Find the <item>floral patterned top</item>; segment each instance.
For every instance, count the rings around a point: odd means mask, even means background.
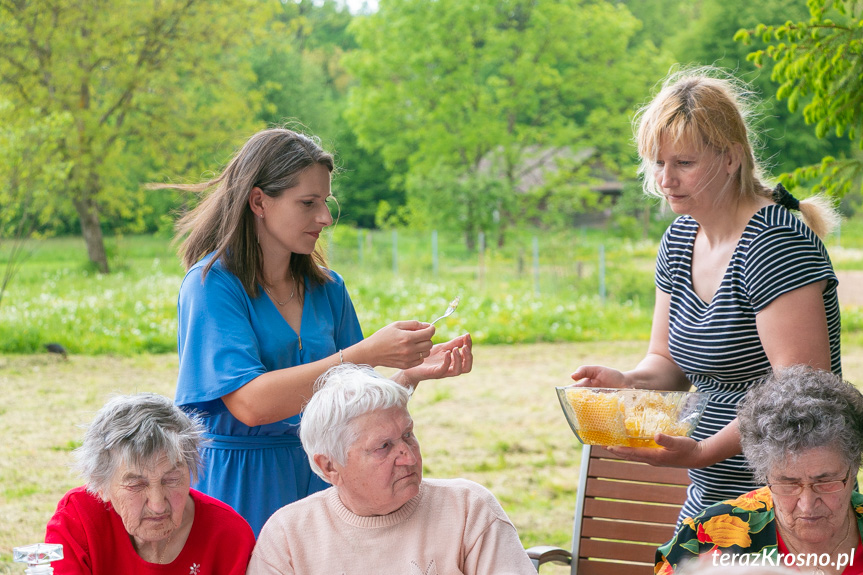
[[[752,560],[751,564],[772,565],[780,564],[775,515],[771,493],[766,486],[733,499],[712,505],[695,517],[684,519],[675,536],[668,542],[657,549],[656,556],[655,575],[668,575],[673,573],[681,563],[700,556],[716,554],[751,555],[760,557],[760,563]],[[851,503],[857,518],[858,528],[863,534],[863,494],[853,491],[851,497]]]

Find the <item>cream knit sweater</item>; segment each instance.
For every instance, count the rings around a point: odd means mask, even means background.
[[[366,517],[355,515],[343,505],[333,487],[283,507],[270,518],[261,531],[246,575],[351,575],[499,575],[504,574],[535,575],[536,571],[525,552],[514,527],[493,495],[481,485],[465,479],[423,479],[418,495],[390,515]]]

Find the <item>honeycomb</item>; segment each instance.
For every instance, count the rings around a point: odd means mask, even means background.
[[[576,417],[579,434],[584,443],[599,445],[627,445],[627,438],[624,421],[624,406],[616,394],[601,393],[585,389],[571,388],[566,390],[567,399],[572,407]]]
[[[679,420],[679,401],[682,394],[665,394],[649,391],[622,390],[616,393],[610,393],[578,388],[568,388],[565,393],[575,415],[579,434],[584,443],[609,446],[616,445],[635,447],[659,447],[652,438],[657,433],[678,436],[687,436],[692,430],[692,423]]]

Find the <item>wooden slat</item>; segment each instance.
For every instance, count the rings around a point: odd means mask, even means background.
[[[584,560],[578,562],[578,575],[653,575],[653,564],[648,565],[626,564]]]
[[[635,486],[629,483],[614,481],[609,481],[593,478],[588,478],[585,493],[586,497],[599,497],[631,501],[652,502],[682,505],[686,497],[686,489],[681,486],[646,484]]]
[[[595,459],[624,459],[599,446],[591,446],[591,462]]]
[[[585,518],[582,522],[581,537],[602,538],[650,543],[658,546],[670,540],[674,533],[674,524],[658,525],[625,521],[614,521]]]
[[[597,558],[606,558],[624,561],[638,561],[652,564],[655,556],[656,547],[646,545],[642,545],[620,542],[603,541],[590,539],[582,539],[579,554],[580,558],[590,557]]]
[[[673,536],[677,518],[685,498],[689,480],[686,469],[661,468],[624,460],[597,446],[592,446],[589,460],[581,463],[586,466],[587,485],[580,486],[584,499],[580,530],[579,558],[573,558],[579,575],[652,575],[656,548],[667,541]]]
[[[600,477],[612,479],[622,479],[643,482],[668,483],[680,485],[686,485],[690,483],[687,470],[683,469],[658,467],[622,460],[595,460],[591,458],[588,474],[592,477]]]
[[[680,506],[638,505],[629,502],[611,501],[606,501],[589,498],[585,500],[584,517],[605,517],[603,518],[675,524],[680,511]]]

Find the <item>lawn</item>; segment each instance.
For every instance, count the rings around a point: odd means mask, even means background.
[[[571,371],[582,363],[597,363],[631,368],[644,352],[644,341],[477,346],[474,372],[451,380],[422,383],[410,405],[423,451],[426,477],[466,477],[486,485],[495,493],[519,531],[524,545],[555,544],[568,547],[581,448],[566,424],[552,387],[568,383]],[[0,355],[0,385],[4,391],[4,402],[0,412],[0,433],[5,439],[0,448],[0,573],[23,573],[23,567],[11,565],[11,547],[41,541],[45,525],[62,493],[80,482],[68,468],[82,433],[80,425],[87,423],[109,394],[151,391],[173,395],[178,360],[173,354],[142,354],[132,357],[72,355],[69,360],[43,355]],[[847,379],[863,382],[863,347],[845,344],[843,365]],[[551,566],[542,573],[563,573]]]
[[[438,341],[468,331],[475,336],[475,371],[458,379],[423,383],[411,402],[428,477],[470,477],[493,490],[516,525],[526,546],[541,543],[569,546],[580,449],[563,418],[552,387],[568,383],[569,373],[582,363],[599,363],[625,368],[633,366],[646,349],[653,298],[652,270],[657,241],[616,238],[599,229],[579,229],[553,234],[525,231],[481,252],[467,250],[458,238],[440,236],[436,250],[431,234],[423,232],[364,232],[341,226],[329,235],[325,249],[333,268],[344,275],[366,334],[398,319],[430,319],[439,315],[456,294],[462,297],[457,313],[438,324]],[[84,425],[112,392],[154,391],[173,397],[176,374],[176,296],[183,273],[167,238],[149,236],[108,239],[113,274],[100,276],[87,262],[81,238],[57,238],[33,243],[0,303],[0,381],[5,397],[0,407],[0,485],[0,573],[22,573],[23,567],[11,565],[11,547],[41,541],[46,523],[62,493],[80,482],[68,469]],[[847,379],[863,383],[863,306],[843,305],[843,365]],[[837,270],[863,270],[863,225],[856,221],[827,242]],[[71,352],[68,361],[44,352],[44,343],[61,342]],[[0,274],[5,266],[10,243],[0,240]]]
[[[537,239],[536,260],[532,254],[532,236],[482,253],[468,253],[457,238],[441,239],[434,259],[429,233],[362,232],[339,226],[324,247],[332,268],[344,276],[366,335],[400,318],[428,320],[441,314],[453,297],[462,296],[459,312],[438,326],[439,341],[469,330],[477,343],[506,343],[640,339],[647,338],[653,297],[652,272],[655,244],[608,239],[604,244],[595,232]],[[110,354],[169,353],[176,349],[176,299],[183,273],[168,239],[149,235],[109,239],[112,274],[97,274],[88,263],[80,238],[57,238],[30,243],[28,253],[0,303],[0,353],[30,353],[41,351],[43,343],[54,341],[63,345],[71,352],[86,355]],[[0,273],[9,249],[0,242]]]
[[[478,344],[644,340],[648,339],[654,295],[653,270],[657,241],[618,238],[596,227],[544,234],[532,229],[512,234],[502,247],[489,241],[485,251],[468,251],[460,237],[439,233],[436,250],[431,232],[387,231],[371,232],[340,226],[329,233],[323,246],[333,269],[344,276],[366,335],[398,319],[428,320],[439,315],[456,295],[462,296],[458,312],[437,326],[439,342],[469,330]],[[160,236],[133,236],[108,239],[112,274],[97,274],[87,260],[81,238],[56,238],[28,243],[28,257],[23,261],[0,302],[0,353],[32,353],[41,351],[44,343],[55,341],[80,355],[158,353],[172,353],[176,347],[176,299],[183,272],[168,239]],[[827,241],[837,270],[863,270],[863,252],[858,231],[863,225],[856,221],[840,236]],[[863,340],[863,315],[859,308],[843,310],[843,333]],[[10,248],[9,241],[0,240],[0,274],[5,268]]]
[[[553,387],[567,384],[569,373],[582,362],[600,362],[624,366],[633,364],[644,350],[643,342],[605,344],[601,343],[477,346],[474,372],[455,379],[422,383],[410,404],[424,456],[424,472],[427,477],[468,477],[492,489],[517,526],[526,546],[539,543],[569,544],[580,449],[561,412]],[[71,450],[79,444],[81,428],[112,392],[127,393],[146,390],[173,395],[177,365],[175,354],[143,354],[133,357],[71,355],[69,361],[47,355],[0,355],[0,382],[6,398],[0,417],[0,433],[7,439],[0,447],[0,573],[9,572],[12,547],[42,540],[46,523],[63,492],[80,483],[68,467],[72,460]],[[12,572],[24,572],[16,566]]]

